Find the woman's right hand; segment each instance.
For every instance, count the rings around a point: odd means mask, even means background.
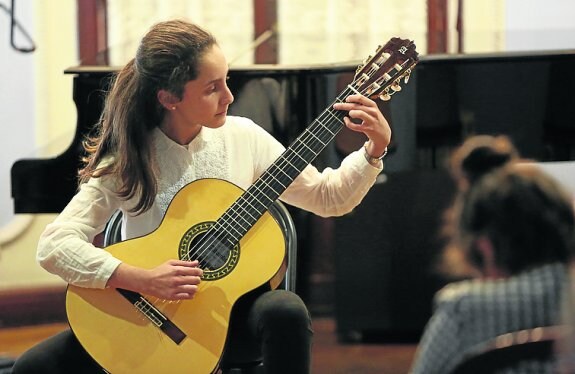
[[[164,299],[169,300],[192,299],[198,289],[198,284],[200,283],[203,272],[198,266],[198,261],[169,260],[155,268],[150,270],[151,278],[147,290],[143,292]]]
[[[108,281],[107,287],[120,288],[126,289],[153,296],[166,300],[181,300],[192,299],[197,291],[203,272],[199,267],[198,261],[169,260],[164,263],[152,269],[148,269],[138,268],[124,263],[120,264]]]

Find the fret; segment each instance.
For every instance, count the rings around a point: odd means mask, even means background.
[[[241,211],[246,213],[254,220],[249,227],[242,227],[243,233],[238,237],[238,241],[267,210],[271,205],[295,179],[319,154],[343,127],[343,113],[338,113],[331,111],[323,111],[329,113],[328,119],[320,120],[321,115],[305,130],[241,197],[228,210],[221,219],[229,225],[233,224],[235,220],[226,218],[232,214],[239,215]],[[248,213],[248,207],[254,210]]]
[[[286,153],[286,156],[282,155],[275,164],[271,166],[281,173],[289,178],[294,173],[299,173],[300,171],[298,164],[306,163],[306,160],[298,153],[290,149]],[[287,166],[291,167],[291,171],[287,169]],[[285,162],[280,168],[280,166],[284,160]],[[294,157],[289,156],[297,156],[298,160]],[[287,153],[291,153],[291,155],[287,154]]]
[[[230,215],[230,217],[237,217],[237,219],[234,219],[234,225],[231,225],[227,226],[240,235],[243,235],[241,230],[237,231],[237,225],[242,223],[238,222],[238,219],[242,220],[249,225],[252,223],[246,219],[246,213],[250,214],[245,210],[247,209],[244,209],[240,212],[243,214],[238,214]],[[222,228],[226,231],[228,231],[225,226]],[[256,217],[252,216],[253,219],[257,220]]]
[[[243,230],[237,230],[237,224],[228,224],[224,225],[219,225],[218,229],[221,229],[225,235],[222,237],[226,238],[231,237],[235,239],[235,238],[239,236],[240,238],[243,234]],[[236,234],[232,234],[232,230],[236,232]],[[228,217],[232,217],[234,216],[228,215]],[[221,237],[221,235],[218,236]]]
[[[270,186],[265,180],[261,180],[264,184],[265,182],[267,187],[275,192],[276,191],[279,189],[280,190],[282,191],[286,189],[287,187],[287,185],[285,185],[276,177],[270,174],[270,179],[271,179],[270,183],[274,183],[278,185],[278,189],[277,189],[272,186]]]
[[[291,153],[299,158],[300,160],[305,162],[305,158],[304,160],[297,152],[292,152],[294,151],[290,149],[290,151],[292,151]],[[288,162],[289,162],[289,159],[286,158],[285,160]]]
[[[314,150],[314,149],[310,147],[304,142],[300,142],[300,144],[301,144],[309,150],[312,155],[315,155]]]
[[[282,184],[280,180],[276,177],[274,176],[270,173],[271,174],[268,174],[270,178],[271,179],[279,184],[282,190],[285,190],[287,187],[287,185]],[[275,189],[269,185],[266,181],[264,177],[262,180],[262,183],[266,184],[266,186],[270,187],[271,189]],[[278,169],[279,171],[283,173],[284,172],[280,169]]]
[[[335,114],[330,111],[328,111],[328,113],[330,116],[331,117],[334,119],[338,120],[339,119]]]
[[[228,226],[234,226],[233,231],[238,235],[232,235],[237,242],[257,221],[303,170],[310,164],[338,133],[343,127],[343,113],[326,108],[312,123],[257,180],[226,212],[219,221],[223,222],[219,225],[224,231],[229,232]],[[235,216],[239,216],[249,225],[239,227]],[[346,95],[346,90],[340,95]],[[246,214],[250,219],[245,219]]]

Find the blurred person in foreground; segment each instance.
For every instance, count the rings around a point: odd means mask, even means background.
[[[459,190],[447,217],[446,230],[450,237],[450,243],[446,252],[446,259],[460,259],[459,267],[474,270],[471,279],[451,283],[437,293],[434,302],[434,312],[423,333],[411,370],[415,374],[449,373],[462,361],[466,352],[481,343],[510,332],[537,327],[554,325],[559,322],[560,301],[568,278],[567,267],[575,247],[575,228],[571,197],[558,183],[535,166],[521,161],[515,148],[506,137],[477,136],[468,139],[452,156],[451,170]],[[527,360],[510,369],[509,373],[555,373],[556,362]]]

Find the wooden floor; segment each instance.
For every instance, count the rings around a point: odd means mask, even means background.
[[[342,344],[338,342],[334,320],[329,318],[321,318],[313,321],[315,335],[312,360],[312,374],[404,374],[408,372],[416,348],[416,344]]]
[[[415,344],[339,344],[335,330],[335,322],[330,318],[318,318],[313,321],[315,334],[314,338],[312,374],[406,374],[414,355]],[[66,328],[67,324],[60,323],[28,327],[23,327],[4,329],[0,329],[0,356],[16,357],[37,342]]]

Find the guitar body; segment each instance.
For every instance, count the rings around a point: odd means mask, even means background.
[[[147,309],[155,309],[168,319],[184,336],[178,343],[116,289],[88,289],[70,285],[67,290],[66,303],[67,315],[72,331],[89,354],[107,371],[113,373],[212,373],[216,368],[224,350],[232,307],[239,297],[279,276],[283,276],[282,271],[285,267],[285,240],[281,228],[269,213],[265,213],[244,236],[221,268],[208,271],[204,270],[204,277],[194,298],[190,300],[171,302],[144,296],[151,305]],[[229,182],[213,179],[203,179],[191,183],[178,192],[171,203],[161,224],[155,231],[145,236],[114,244],[105,249],[125,263],[145,268],[153,268],[170,259],[182,258],[186,246],[222,216],[244,191]]]

